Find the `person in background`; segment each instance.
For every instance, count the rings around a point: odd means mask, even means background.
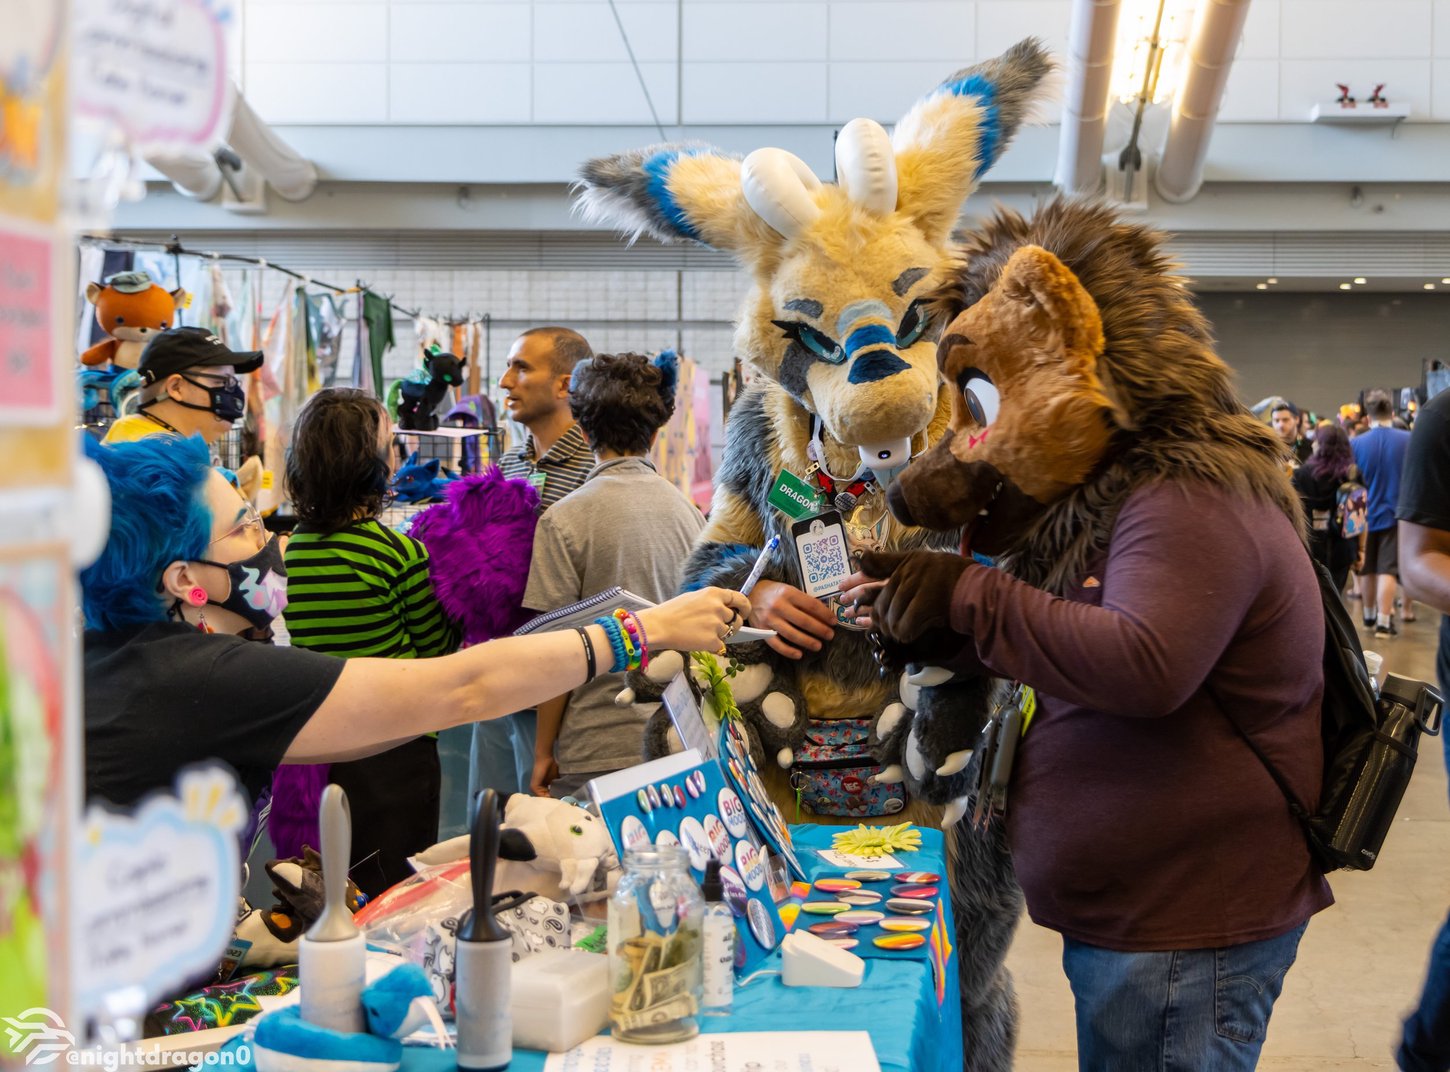
[[[525,479],[539,491],[541,513],[579,487],[595,465],[594,457],[569,408],[569,379],[575,366],[594,355],[585,337],[566,327],[546,326],[527,330],[514,340],[506,359],[506,370],[500,382],[509,416],[529,432],[526,438],[503,455],[499,462],[502,474],[508,479]],[[485,788],[511,792],[528,792],[535,755],[536,714],[530,710],[474,726],[470,752],[469,801]]]
[[[184,436],[199,435],[211,449],[245,412],[246,396],[237,376],[257,370],[263,362],[262,352],[233,352],[215,335],[201,327],[176,327],[156,334],[141,355],[137,370],[143,382],[139,412],[116,420],[109,428],[103,442],[109,445],[164,433]]]
[[[543,612],[566,606],[616,585],[656,603],[678,589],[685,558],[705,524],[699,510],[673,485],[659,475],[647,456],[657,434],[674,412],[677,369],[674,354],[664,355],[655,365],[640,354],[598,355],[575,368],[569,397],[570,409],[592,445],[597,464],[581,487],[559,501],[539,519],[524,606]],[[656,705],[617,705],[614,698],[626,685],[623,675],[602,675],[593,682],[540,706],[531,789],[536,795],[574,796],[590,778],[641,762],[644,727]]]
[[[286,622],[293,646],[344,658],[416,659],[447,654],[457,648],[458,634],[441,609],[431,587],[428,552],[420,542],[386,527],[378,521],[392,472],[391,423],[382,405],[368,392],[345,388],[320,391],[298,415],[287,463],[286,484],[299,524],[285,551],[288,602]],[[437,841],[441,774],[435,736],[419,736],[369,757],[324,767],[283,767],[274,783],[272,823],[279,856],[293,855],[298,847],[278,837],[290,820],[313,832],[322,789],[330,781],[347,791],[352,817],[351,877],[362,891],[373,897],[414,873],[406,859]]]
[[[1440,392],[1419,410],[1408,449],[1397,508],[1402,577],[1406,593],[1442,612],[1437,653],[1437,676],[1442,695],[1450,694],[1450,390]],[[1418,1007],[1404,1022],[1402,1040],[1397,1055],[1398,1067],[1406,1072],[1446,1072],[1450,1067],[1450,915],[1431,948],[1426,979]],[[1450,770],[1450,734],[1442,733],[1446,766]]]
[[[1410,438],[1410,433],[1392,428],[1393,412],[1388,394],[1382,390],[1371,390],[1365,396],[1365,408],[1372,425],[1368,431],[1354,438],[1351,443],[1353,454],[1367,489],[1368,507],[1368,530],[1360,579],[1364,628],[1373,628],[1376,638],[1389,638],[1398,634],[1394,613],[1398,573],[1397,536],[1395,512],[1400,491],[1401,477]]]
[[[1294,458],[1296,465],[1302,465],[1308,458],[1312,450],[1312,443],[1300,433],[1300,412],[1291,402],[1281,398],[1272,407],[1270,413],[1270,422],[1275,431]]]
[[[278,536],[269,537],[241,495],[210,467],[205,445],[196,437],[157,436],[108,448],[87,438],[83,446],[107,479],[112,505],[108,542],[96,561],[82,571],[86,797],[127,807],[155,789],[170,788],[179,768],[217,759],[231,765],[250,804],[264,795],[278,764],[354,761],[425,733],[501,716],[582,684],[616,664],[610,635],[599,626],[490,641],[447,656],[406,660],[362,657],[345,659],[245,639],[268,632],[272,619],[286,607],[286,572]],[[724,650],[724,640],[750,602],[737,592],[711,587],[638,612],[648,652]]]
[[[1338,489],[1345,481],[1358,477],[1348,437],[1342,429],[1330,421],[1324,421],[1317,427],[1311,457],[1293,472],[1291,479],[1303,505],[1308,523],[1309,548],[1312,554],[1331,574],[1337,591],[1344,591],[1350,570],[1363,564],[1364,534],[1349,538],[1342,537],[1336,510]]]

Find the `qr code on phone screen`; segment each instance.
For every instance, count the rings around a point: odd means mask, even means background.
[[[803,543],[803,559],[806,571],[806,583],[808,588],[827,582],[831,582],[848,572],[843,539],[839,532]]]

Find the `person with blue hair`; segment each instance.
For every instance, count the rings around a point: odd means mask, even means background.
[[[285,567],[277,536],[269,537],[259,515],[211,465],[201,439],[162,436],[106,447],[87,441],[86,451],[105,473],[113,502],[109,539],[100,557],[82,573],[87,797],[127,806],[154,789],[169,788],[177,770],[190,763],[219,758],[235,769],[246,792],[256,801],[280,764],[341,761],[365,757],[428,732],[501,716],[587,682],[619,660],[607,624],[492,641],[446,656],[405,661],[372,658],[344,659],[267,644],[272,619],[285,607]],[[637,613],[650,650],[717,650],[750,607],[740,593],[711,587]]]

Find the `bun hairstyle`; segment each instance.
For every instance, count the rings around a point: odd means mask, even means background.
[[[592,446],[620,454],[639,455],[647,452],[656,433],[673,416],[678,375],[678,359],[673,351],[663,351],[653,363],[640,353],[600,354],[575,366],[570,384],[570,409]]]
[[[299,522],[309,530],[330,535],[356,520],[377,516],[387,495],[391,464],[385,449],[378,446],[385,415],[382,405],[370,393],[350,388],[322,390],[307,403],[297,418],[286,466],[286,484]]]

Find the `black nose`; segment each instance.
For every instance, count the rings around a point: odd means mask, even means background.
[[[895,518],[904,525],[912,526],[916,524],[912,517],[907,501],[903,485],[899,480],[892,484],[887,493],[887,504],[890,511]]]
[[[910,368],[894,351],[887,349],[875,349],[857,355],[848,374],[848,382],[855,384],[874,382],[884,379]]]

